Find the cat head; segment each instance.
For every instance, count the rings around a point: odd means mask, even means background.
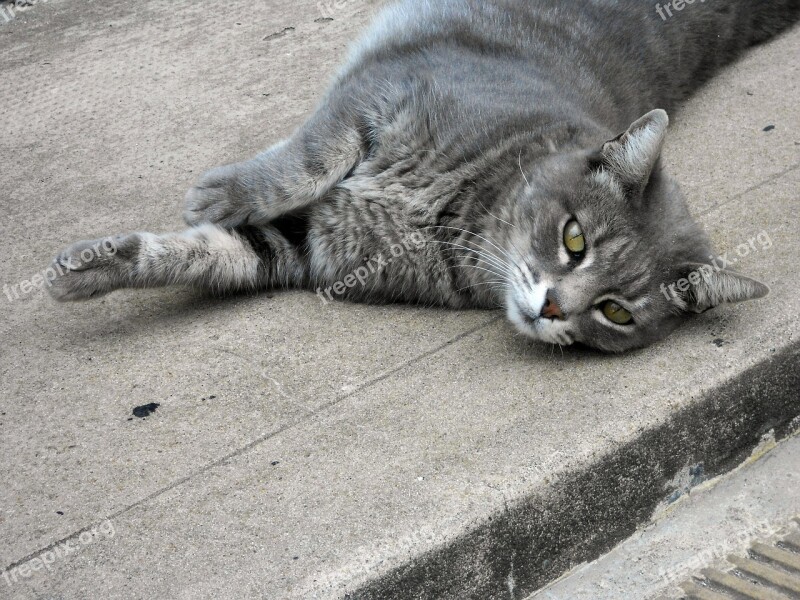
[[[521,332],[543,341],[565,345],[579,342],[612,353],[643,347],[667,336],[690,314],[702,312],[726,302],[737,302],[766,296],[768,289],[764,284],[734,272],[712,250],[709,239],[691,217],[676,185],[661,169],[659,159],[668,125],[667,113],[656,109],[633,123],[627,131],[595,150],[550,155],[538,161],[526,178],[523,195],[513,203],[508,221],[514,225],[501,230],[501,246],[516,266],[508,272],[508,284],[502,292],[508,317]]]

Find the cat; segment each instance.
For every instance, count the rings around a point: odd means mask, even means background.
[[[725,303],[761,298],[769,292],[766,285],[719,265],[707,236],[693,220],[674,180],[664,172],[659,159],[669,122],[667,111],[746,48],[770,38],[798,19],[800,0],[716,0],[675,5],[669,16],[646,0],[404,0],[387,6],[340,71],[318,108],[291,137],[247,161],[212,169],[188,192],[184,217],[190,228],[178,234],[135,233],[76,243],[59,254],[49,268],[49,290],[61,302],[91,298],[119,289],[183,284],[221,293],[290,288],[308,289],[325,301],[404,302],[453,308],[503,308],[515,328],[536,340],[563,345],[579,343],[607,352],[623,352],[662,340],[690,315]]]

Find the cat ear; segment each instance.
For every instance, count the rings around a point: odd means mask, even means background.
[[[604,165],[620,180],[627,189],[638,195],[645,189],[662,150],[669,121],[667,113],[663,110],[657,109],[648,113],[633,123],[627,131],[621,134],[616,138],[605,143],[602,150],[602,157]]]
[[[733,271],[725,269],[719,270],[712,265],[696,263],[687,263],[679,270],[686,275],[667,288],[669,292],[665,294],[686,311],[701,313],[725,303],[733,303],[762,298],[770,292],[768,286],[756,280]]]

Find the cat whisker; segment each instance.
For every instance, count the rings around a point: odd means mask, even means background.
[[[519,249],[510,237],[509,236],[508,241],[516,252],[519,258],[520,258],[521,260],[524,255]],[[513,260],[514,265],[518,268],[519,268],[518,264],[519,264],[517,260]]]
[[[510,227],[515,228],[513,224],[498,217],[489,211],[482,202],[478,201],[478,203],[484,210],[488,216],[490,216],[503,223],[510,226]]]
[[[505,262],[505,259],[491,251],[491,249],[486,247],[479,243],[471,239],[460,239],[458,240],[466,244],[471,244],[475,246],[475,248],[467,248],[471,251],[478,252],[485,252],[501,261]],[[512,256],[494,243],[491,239],[482,238],[476,234],[470,234],[480,237],[505,254],[505,256],[509,259],[510,263],[516,266],[516,262]],[[458,228],[451,228],[463,232],[470,233],[469,231]],[[453,242],[437,241],[439,243],[448,243],[453,245],[457,245]]]
[[[474,248],[462,246],[454,242],[443,240],[432,240],[428,243],[437,243],[454,245],[473,252],[486,252],[499,260],[504,261],[503,257],[499,256],[491,251],[490,249],[470,239],[459,239],[459,241],[467,244],[471,244],[475,246]],[[506,256],[511,257],[506,252]]]
[[[481,263],[485,267],[480,267],[476,264],[462,262],[447,267],[448,270],[471,268],[478,268],[493,274],[496,277],[501,278],[509,284],[514,284],[513,274],[506,269],[498,269],[496,264],[488,262],[479,258],[477,259],[473,259],[475,263]]]
[[[513,263],[514,261],[513,257],[505,250],[499,246],[490,239],[465,229],[461,228],[454,227],[448,226],[433,226],[433,228],[449,229],[462,232],[463,233],[474,236],[487,242],[503,254]]]
[[[508,286],[513,285],[513,281],[510,277],[506,276],[502,273],[499,273],[491,269],[487,269],[476,265],[471,265],[468,264],[464,265],[457,265],[448,267],[449,271],[455,268],[474,268],[485,271],[492,274],[496,277],[500,277],[506,284]]]
[[[470,259],[476,263],[482,263],[488,267],[499,269],[498,275],[503,276],[509,280],[513,280],[514,273],[509,269],[507,265],[499,265],[493,262],[485,260],[480,257]],[[471,263],[464,261],[460,262],[458,266],[465,267],[471,266]],[[463,260],[469,257],[463,256]]]
[[[472,253],[476,256],[463,256],[464,260],[455,265],[447,268],[449,269],[470,267],[474,265],[466,261],[467,258],[476,263],[481,263],[490,269],[497,276],[501,277],[511,285],[514,283],[515,274],[511,267],[517,265],[509,265],[493,254],[471,249],[463,248],[468,252]],[[453,251],[459,249],[459,246],[451,243],[446,243],[454,246]]]
[[[456,249],[460,248],[468,252],[472,252],[484,259],[489,259],[489,262],[493,262],[497,266],[505,271],[510,275],[513,273],[508,264],[495,254],[488,252],[484,253],[483,250],[475,249],[462,246],[453,242],[441,241],[433,241],[429,243],[435,243],[452,246]]]
[[[470,267],[475,265],[465,261],[468,258],[476,263],[482,263],[491,269],[496,271],[496,275],[503,278],[510,283],[513,283],[514,273],[508,264],[501,261],[495,255],[485,255],[481,252],[476,252],[470,249],[469,251],[474,252],[475,256],[462,255],[463,261],[454,266],[448,267],[449,269]],[[457,247],[452,250],[457,250]]]
[[[467,267],[487,272],[496,277],[498,276],[502,278],[508,285],[513,285],[514,282],[510,279],[494,271],[475,265],[463,265]],[[450,267],[451,269],[455,267]]]
[[[519,154],[518,158],[519,168],[524,180],[525,180],[527,188],[531,188],[530,183],[526,176],[522,167],[521,160],[522,149],[521,148]]]
[[[481,282],[469,285],[464,287],[457,290],[457,292],[461,292],[466,290],[472,288],[480,286],[496,284],[494,285],[501,285],[507,287],[506,283],[500,280],[492,280],[494,281]]]
[[[432,226],[429,228],[446,229],[450,229],[468,234],[476,237],[485,241],[505,255],[507,259],[507,265],[513,267],[521,274],[523,279],[530,280],[522,269],[517,261],[509,252],[502,248],[490,238],[482,236],[461,228],[446,226]],[[468,239],[462,241],[476,245],[481,251],[485,251],[499,260],[503,260],[502,257],[495,254],[488,249],[483,247],[472,240]],[[477,253],[479,250],[473,250]],[[447,242],[454,245],[452,242]]]
[[[489,271],[494,272],[496,276],[501,277],[507,282],[512,283],[513,281],[510,274],[494,271],[490,267]],[[471,264],[466,263],[462,263],[456,266],[464,268],[475,266]],[[479,260],[475,262],[480,262],[489,267],[494,266],[484,261]]]
[[[472,268],[484,271],[491,274],[496,277],[501,277],[502,279],[510,284],[513,284],[513,280],[505,276],[501,273],[479,266],[475,265],[470,265],[457,265],[448,267],[449,271],[455,268]]]

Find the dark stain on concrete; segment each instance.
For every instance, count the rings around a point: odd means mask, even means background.
[[[263,38],[263,41],[269,41],[280,38],[286,36],[290,32],[295,31],[295,27],[285,27],[282,31],[276,32],[267,36]]]
[[[152,414],[160,407],[160,403],[151,403],[135,407],[132,411],[133,416],[139,418],[146,418]]]

